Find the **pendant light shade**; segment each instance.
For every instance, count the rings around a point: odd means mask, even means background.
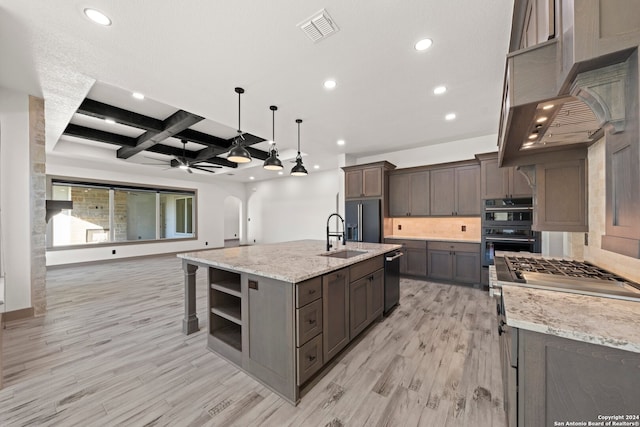
[[[296,123],[298,124],[298,150],[296,158],[296,165],[292,168],[291,173],[292,176],[306,176],[308,173],[304,166],[302,161],[302,157],[300,151],[300,123],[302,123],[302,119],[296,119]]]
[[[228,154],[227,159],[230,161],[237,163],[247,163],[252,160],[251,156],[249,152],[245,147],[240,124],[241,124],[241,114],[240,105],[241,107],[240,98],[242,93],[244,93],[244,89],[236,86],[235,91],[238,95],[238,135],[234,141],[231,149]]]
[[[283,169],[283,165],[278,157],[278,154],[275,141],[275,111],[277,110],[277,106],[270,106],[270,110],[272,111],[272,143],[269,153],[269,157],[265,161],[263,165],[263,169],[278,171]]]

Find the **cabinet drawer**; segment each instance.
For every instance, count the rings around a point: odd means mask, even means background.
[[[372,273],[379,269],[384,267],[384,257],[381,255],[374,258],[361,262],[350,267],[350,280],[351,282],[355,281],[364,276]]]
[[[323,338],[322,334],[320,334],[301,347],[297,349],[297,384],[301,385],[323,366],[323,350],[322,346]]]
[[[426,249],[426,240],[418,240],[410,239],[412,240],[394,239],[385,239],[385,243],[390,244],[397,244],[401,245],[405,248]]]
[[[428,244],[428,249],[431,250],[449,251],[460,252],[480,252],[480,245],[477,243],[467,243],[453,242],[433,241],[429,241]]]
[[[299,347],[318,334],[322,331],[322,300],[317,300],[297,310],[296,311],[296,322],[297,326],[296,345]]]
[[[300,283],[296,285],[296,308],[299,308],[307,304],[320,298],[322,293],[321,290],[322,285],[321,276],[319,276]]]

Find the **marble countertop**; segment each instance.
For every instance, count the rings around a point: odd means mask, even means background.
[[[409,236],[398,236],[392,235],[390,236],[385,236],[385,239],[409,240],[413,240],[436,241],[449,242],[464,243],[481,243],[481,239],[457,239],[443,238],[431,237]]]
[[[502,287],[507,325],[528,330],[629,351],[640,353],[640,315],[640,303],[638,302],[544,290],[524,287],[505,283]]]
[[[293,283],[297,283],[386,253],[401,248],[401,245],[349,242],[345,245],[339,245],[334,252],[346,249],[363,251],[367,253],[345,259],[320,256],[326,253],[326,241],[316,240],[301,240],[297,241],[269,244],[245,246],[208,250],[178,254],[177,257],[199,264],[225,268],[230,270],[262,276]]]

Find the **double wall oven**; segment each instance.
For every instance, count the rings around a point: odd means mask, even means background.
[[[488,199],[483,201],[482,224],[482,260],[485,267],[494,264],[495,251],[526,252],[537,253],[541,252],[540,233],[532,230],[533,212],[533,198],[515,198],[513,199]]]

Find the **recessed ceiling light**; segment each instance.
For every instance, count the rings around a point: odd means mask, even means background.
[[[145,98],[144,94],[143,94],[139,92],[133,92],[132,95],[135,99],[142,100]]]
[[[334,89],[336,86],[336,81],[334,80],[326,80],[323,85],[327,89]]]
[[[279,170],[278,175],[283,175],[283,173],[284,172],[280,171]]]
[[[342,140],[338,140],[337,142],[337,146],[338,145],[342,146],[345,145],[345,141],[341,139]]]
[[[528,138],[531,139],[537,139],[538,135],[535,133],[533,133],[529,135]]]
[[[455,119],[456,118],[456,114],[454,113],[449,113],[445,116],[445,120],[450,121]]]
[[[84,13],[89,19],[98,24],[105,26],[110,26],[112,22],[110,18],[103,13],[97,10],[89,8],[85,8]]]
[[[320,167],[320,166],[316,164],[315,166],[314,164],[314,169],[319,169]]]
[[[254,180],[256,178],[254,176],[250,176],[249,178],[250,180]]]
[[[424,39],[420,40],[414,45],[414,46],[417,51],[423,51],[429,48],[432,44],[432,40],[427,38]]]
[[[434,88],[433,93],[437,95],[444,94],[447,90],[446,86],[442,85]]]
[[[178,166],[180,169],[184,170],[188,170],[189,168],[189,166],[185,164],[182,164]]]
[[[536,122],[538,123],[542,123],[546,121],[547,119],[547,117],[541,117],[537,119]]]
[[[117,122],[114,119],[110,118],[105,118],[105,122],[109,124],[114,124]]]
[[[550,104],[543,106],[543,110],[548,110],[554,107],[554,104]]]

